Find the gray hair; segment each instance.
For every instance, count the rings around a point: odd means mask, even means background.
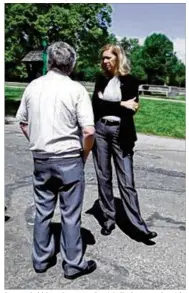
[[[58,41],[49,46],[47,50],[48,54],[48,70],[53,70],[58,71],[66,75],[69,75],[72,71],[75,65],[76,59],[76,53],[74,49],[68,44],[62,41]]]

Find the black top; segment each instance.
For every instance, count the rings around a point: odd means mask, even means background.
[[[96,123],[102,117],[111,115],[121,117],[120,130],[120,141],[122,145],[133,143],[137,140],[136,132],[134,123],[133,116],[135,112],[131,110],[124,107],[120,106],[120,102],[107,101],[103,100],[98,97],[98,92],[103,92],[108,83],[111,78],[109,78],[102,74],[99,74],[96,79],[95,87],[92,99],[93,108],[95,120]],[[131,99],[135,97],[137,102],[139,101],[138,94],[139,81],[132,75],[129,74],[124,76],[119,76],[121,93],[121,100],[124,101]]]

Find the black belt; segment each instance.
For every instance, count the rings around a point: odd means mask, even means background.
[[[105,119],[104,120],[103,118],[99,120],[106,125],[111,126],[113,126],[120,125],[120,121],[112,121]]]

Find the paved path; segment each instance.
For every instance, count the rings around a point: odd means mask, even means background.
[[[186,243],[185,234],[185,141],[146,135],[138,135],[134,160],[136,187],[138,191],[142,214],[151,229],[157,231],[158,235],[153,245],[147,245],[130,238],[124,231],[123,226],[125,226],[124,219],[120,217],[121,213],[119,195],[116,181],[114,178],[114,190],[118,215],[118,224],[112,235],[105,237],[100,234],[100,226],[95,216],[94,204],[97,198],[97,186],[91,156],[86,164],[86,187],[82,218],[82,233],[85,245],[85,255],[87,259],[93,259],[97,261],[98,268],[95,272],[87,276],[71,281],[64,279],[61,267],[61,257],[59,252],[57,265],[41,275],[37,275],[33,270],[31,260],[32,231],[33,227],[30,223],[32,215],[32,160],[27,148],[27,143],[15,123],[5,125],[5,199],[8,209],[6,213],[11,217],[5,224],[5,289],[46,290],[86,289],[127,290],[145,290],[149,289],[164,290],[184,290],[186,279],[185,273],[186,265],[185,259],[186,255],[185,247]],[[57,207],[54,218],[58,232],[59,212]]]

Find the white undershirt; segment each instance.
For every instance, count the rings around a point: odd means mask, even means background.
[[[121,97],[120,82],[119,78],[116,76],[114,76],[108,83],[104,91],[104,92],[101,97],[103,100],[113,102],[118,101],[116,102],[121,101]],[[120,117],[116,116],[104,116],[103,118],[108,120],[111,121],[120,121]]]

